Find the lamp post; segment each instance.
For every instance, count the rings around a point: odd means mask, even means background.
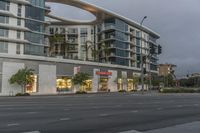
[[[140,34],[140,42],[141,46],[140,44],[141,53],[140,57],[141,69],[141,80],[142,90],[142,94],[144,90],[144,74],[143,61],[143,53],[142,40],[142,31],[143,27],[142,26],[145,19],[147,19],[147,16],[145,16],[142,20],[140,24],[140,29],[141,27]]]

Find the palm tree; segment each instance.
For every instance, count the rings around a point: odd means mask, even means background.
[[[91,50],[92,50],[91,56],[93,57],[94,61],[98,61],[99,57],[99,50],[98,50],[93,47]]]
[[[102,49],[105,55],[105,58],[106,64],[109,60],[109,55],[110,53],[109,46],[105,44],[103,44],[101,45],[103,49]]]
[[[56,34],[54,35],[49,37],[50,47],[50,51],[49,49],[50,55],[55,54],[55,50],[53,49],[55,45],[55,44],[59,44],[63,46],[65,47],[63,49],[63,47],[59,50],[64,52],[62,53],[61,52],[58,54],[61,54],[65,53],[65,48],[68,47],[67,42],[66,44],[65,36],[61,34]]]
[[[88,40],[87,40],[84,45],[85,50],[86,54],[86,61],[88,61],[88,56],[89,50],[93,48],[94,46],[92,41]]]

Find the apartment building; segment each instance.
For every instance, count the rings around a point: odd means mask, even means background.
[[[34,84],[27,87],[26,92],[37,95],[43,94],[74,93],[78,88],[74,88],[71,78],[78,72],[85,72],[90,74],[91,78],[84,87],[88,92],[111,91],[113,92],[121,89],[132,90],[137,88],[137,85],[133,81],[133,77],[139,77],[141,72],[141,65],[140,59],[141,55],[149,57],[150,49],[151,47],[158,48],[157,39],[161,38],[158,34],[146,27],[142,27],[137,23],[129,19],[117,14],[91,4],[85,2],[73,0],[62,0],[58,1],[54,0],[0,0],[0,95],[14,95],[17,93],[22,92],[21,87],[17,85],[9,85],[8,79],[20,69],[27,67],[33,69],[34,69]],[[51,11],[49,7],[45,6],[45,2],[57,2],[78,7],[90,12],[96,16],[95,20],[88,22],[78,22],[65,19],[51,15]],[[144,61],[144,66],[147,70],[153,73],[157,73],[157,66],[158,56],[156,52]],[[46,21],[45,16],[49,17],[57,21]]]

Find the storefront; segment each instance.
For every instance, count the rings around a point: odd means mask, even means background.
[[[100,71],[99,71],[95,73],[97,74],[95,75],[99,75],[99,76],[98,91],[101,92],[106,92],[110,91],[108,81],[109,83],[109,77],[112,76],[112,72]]]
[[[84,84],[84,85],[81,86],[81,88],[83,91],[90,92],[92,91],[92,80],[90,79],[88,80],[86,80]]]
[[[31,77],[33,81],[33,83],[31,84],[26,85],[25,92],[28,93],[36,93],[37,91],[38,86],[37,88],[38,84],[38,76],[36,75],[32,75]]]
[[[58,92],[72,91],[73,86],[71,85],[73,85],[72,82],[72,78],[67,76],[57,76],[56,84],[57,92]]]

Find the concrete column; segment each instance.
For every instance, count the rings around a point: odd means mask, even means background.
[[[123,85],[123,89],[126,90],[127,90],[127,72],[126,71],[122,71],[122,75]]]
[[[99,80],[100,76],[95,73],[101,70],[97,69],[94,69],[93,72],[92,87],[93,85],[92,90],[93,88],[92,92],[98,92],[99,82]]]
[[[57,93],[56,88],[56,66],[54,65],[39,65],[39,78],[38,83],[39,81],[38,90],[38,94],[55,94]]]
[[[2,78],[2,91],[1,95],[6,95],[6,96],[10,95],[14,95],[18,93],[22,93],[22,90],[21,86],[20,86],[16,84],[11,85],[8,81],[11,77],[13,74],[18,73],[16,72],[20,69],[23,69],[24,67],[24,63],[18,63],[12,62],[14,63],[8,62],[3,62]]]
[[[109,72],[112,72],[112,75],[109,79],[108,84],[108,88],[109,88],[111,92],[117,92],[118,91],[117,86],[117,71],[109,70]]]

